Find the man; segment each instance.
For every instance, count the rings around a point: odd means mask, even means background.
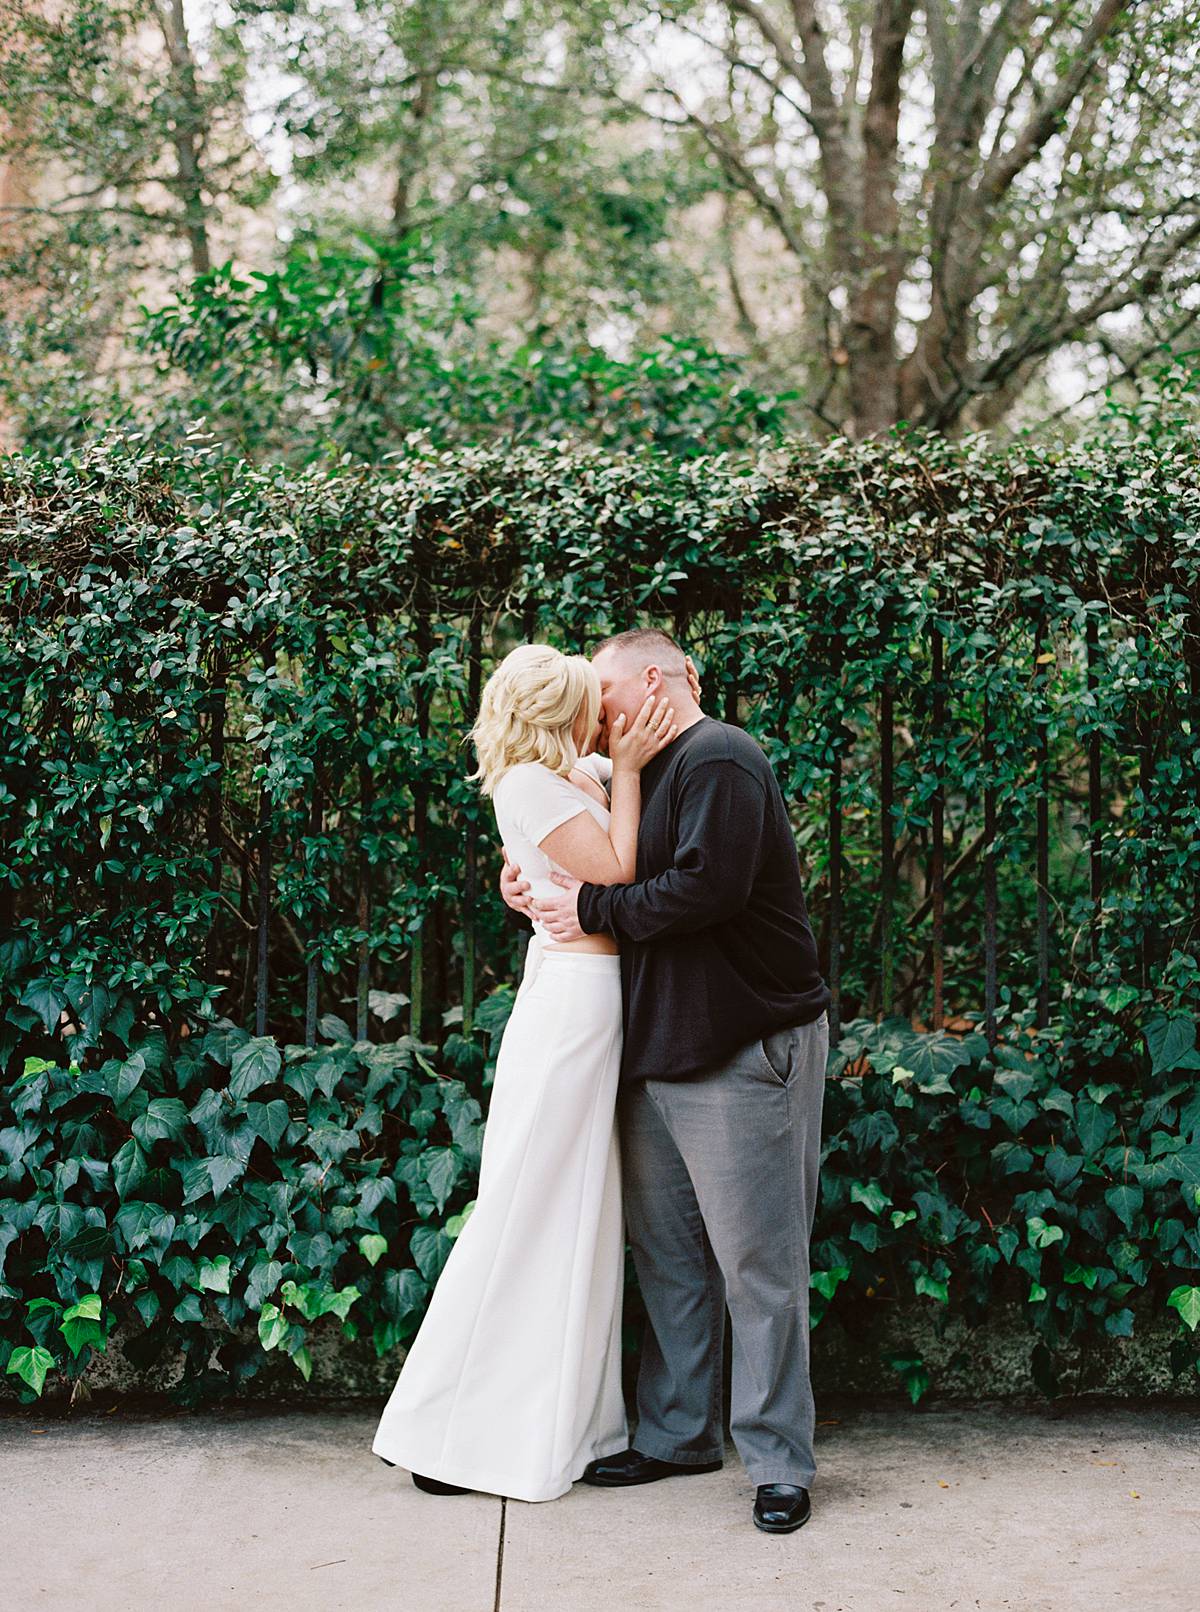
[[[809,1370],[809,1244],[817,1193],[830,992],[821,975],[804,899],[797,853],[781,791],[763,751],[744,731],[702,713],[681,647],[664,632],[635,629],[604,641],[593,658],[602,687],[601,747],[620,712],[631,725],[647,695],[670,695],[680,732],[644,769],[636,883],[597,886],[554,875],[562,895],[533,903],[517,869],[506,867],[500,886],[508,905],[535,914],[556,941],[607,930],[620,941],[624,1010],[624,1046],[617,1108],[627,1229],[648,1318],[637,1391],[638,1422],[633,1448],[591,1462],[583,1481],[619,1487],[715,1470],[722,1465],[721,1387],[725,1305],[730,1313],[733,1337],[731,1435],[756,1492],[752,1520],[765,1532],[791,1532],[809,1517],[815,1413]]]

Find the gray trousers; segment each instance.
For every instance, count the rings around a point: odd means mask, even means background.
[[[731,1436],[751,1482],[809,1485],[815,1474],[813,1439],[815,1420],[809,1353],[809,1244],[818,1190],[822,1108],[829,1037],[827,1013],[816,1020],[748,1043],[728,1059],[688,1079],[634,1081],[621,1087],[617,1104],[627,1231],[647,1315],[637,1392],[637,1431],[631,1443],[639,1452],[680,1463],[701,1464],[723,1455],[722,1406],[724,1315],[728,1305],[732,1336]]]

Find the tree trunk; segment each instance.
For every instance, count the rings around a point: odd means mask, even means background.
[[[905,43],[911,23],[915,0],[880,0],[872,29],[872,78],[863,124],[864,157],[862,178],[861,233],[855,284],[850,300],[846,346],[849,357],[850,401],[856,437],[885,432],[897,419],[898,395],[895,332],[901,265],[896,160],[900,98],[900,79]]]
[[[208,132],[206,115],[197,88],[195,71],[182,0],[169,0],[169,9],[158,8],[157,13],[170,61],[172,86],[178,110],[168,129],[168,135],[175,153],[177,168],[175,187],[183,208],[183,233],[188,244],[193,271],[197,276],[209,273],[212,265],[207,229],[207,206],[204,199],[203,151]]]

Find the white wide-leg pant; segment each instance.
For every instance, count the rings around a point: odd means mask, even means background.
[[[564,1495],[592,1459],[627,1447],[628,1433],[621,1383],[621,1322],[624,1240],[615,1104],[622,1039],[619,959],[615,956],[547,950],[536,933],[531,939],[522,983],[502,1038],[487,1117],[476,1206],[456,1241],[378,1425],[371,1450],[400,1467],[466,1487],[531,1502]]]

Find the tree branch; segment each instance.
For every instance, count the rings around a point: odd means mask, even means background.
[[[1038,154],[1058,128],[1061,120],[1089,77],[1101,52],[1104,42],[1137,0],[1102,0],[1084,34],[1072,65],[1055,86],[1044,105],[1032,114],[1006,152],[996,154],[986,168],[979,187],[981,205],[990,206],[1000,199],[1019,175]]]

